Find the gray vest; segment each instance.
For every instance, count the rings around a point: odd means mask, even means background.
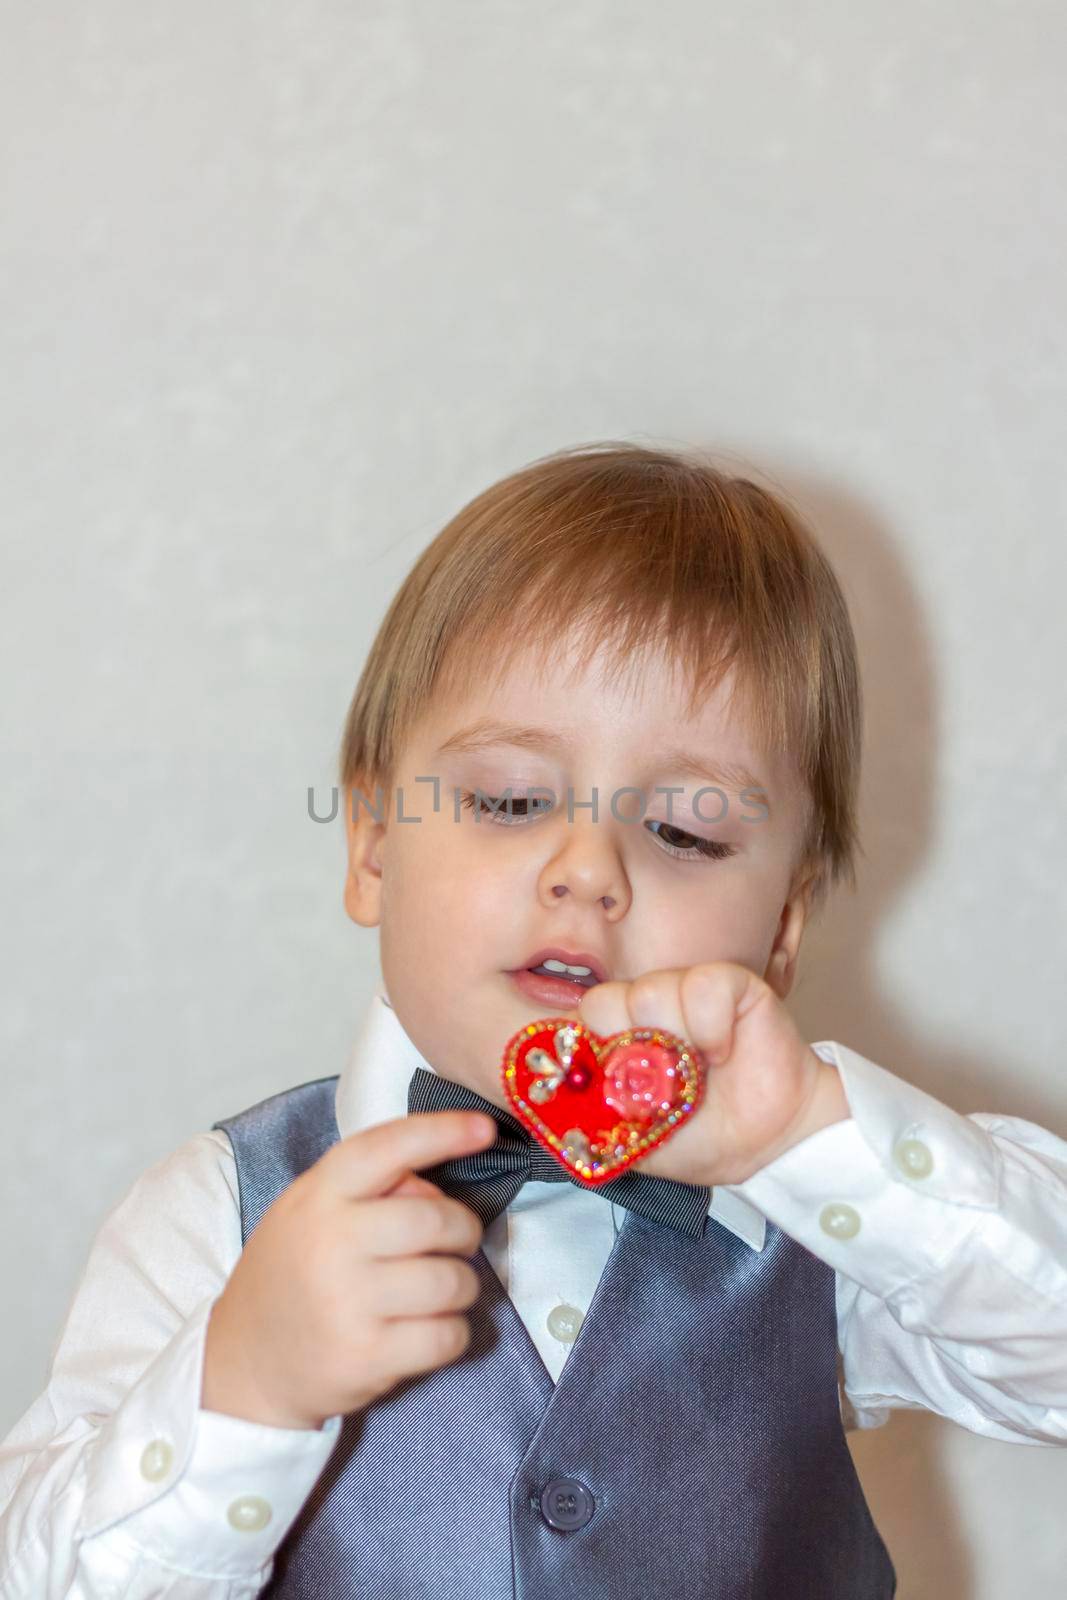
[[[483,1292],[469,1313],[473,1340],[458,1361],[403,1382],[365,1410],[345,1416],[335,1449],[277,1553],[265,1596],[297,1600],[646,1600],[674,1594],[700,1600],[888,1600],[896,1591],[895,1571],[866,1504],[844,1435],[838,1400],[834,1271],[770,1222],[758,1254],[710,1217],[700,1240],[627,1212],[580,1329],[556,1384],[482,1250],[474,1258]],[[281,1191],[338,1140],[334,1076],[296,1086],[219,1123],[234,1148],[241,1201],[242,1243]]]

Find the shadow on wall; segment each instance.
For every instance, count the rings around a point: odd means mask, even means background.
[[[930,629],[891,532],[871,507],[834,485],[814,481],[787,465],[761,468],[715,446],[714,462],[783,491],[809,521],[841,582],[855,629],[863,682],[864,726],[860,826],[865,853],[856,862],[858,893],[839,886],[807,933],[790,1007],[806,1039],[837,1037],[959,1110],[1001,1108],[1004,1101],[1004,1063],[934,1050],[911,1030],[904,1009],[894,1005],[876,969],[876,948],[887,917],[934,845],[934,811],[938,783],[939,707]],[[848,1443],[875,1520],[898,1571],[898,1600],[966,1600],[976,1592],[976,1574],[945,1445],[955,1424],[928,1412],[896,1410],[883,1428],[848,1432]],[[1034,1085],[1011,1085],[1011,1112],[1056,1129],[1061,1109],[1041,1101]]]
[[[949,1474],[943,1462],[945,1437],[956,1425],[928,1412],[897,1410],[882,1428],[850,1431],[846,1437],[871,1513],[891,1556],[898,1578],[896,1600],[968,1600],[976,1591],[972,1557],[954,1502]]]

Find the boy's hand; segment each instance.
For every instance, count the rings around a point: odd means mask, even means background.
[[[476,1253],[484,1230],[473,1211],[417,1175],[416,1169],[490,1146],[497,1134],[496,1123],[481,1113],[455,1111],[411,1115],[372,1127],[336,1143],[278,1196],[251,1234],[209,1318],[200,1404],[207,1409],[282,1428],[320,1428],[329,1417],[362,1408],[410,1375],[427,1372],[460,1357],[470,1341],[470,1325],[462,1312],[476,1301],[480,1285],[474,1266],[460,1258]]]
[[[680,1130],[634,1165],[633,1170],[706,1186],[738,1184],[798,1141],[851,1113],[836,1068],[822,1061],[801,1038],[788,1011],[768,984],[744,966],[718,961],[686,968],[654,970],[633,980],[604,982],[586,991],[578,1012],[583,1025],[606,1036],[635,1027],[661,1027],[701,1049],[709,1066],[703,1102]]]

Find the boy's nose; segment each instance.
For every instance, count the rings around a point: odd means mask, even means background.
[[[610,910],[616,903],[612,896],[606,894],[599,897],[603,903],[606,910]],[[562,884],[555,884],[552,891],[557,897],[561,897],[568,892],[567,886]]]
[[[622,854],[603,830],[588,823],[575,827],[568,827],[564,838],[557,840],[551,856],[542,863],[538,883],[538,897],[545,902],[558,900],[568,894],[584,906],[601,905],[612,921],[625,915],[630,903],[631,891]]]

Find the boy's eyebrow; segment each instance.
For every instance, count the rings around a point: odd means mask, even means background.
[[[548,750],[558,755],[570,754],[573,741],[551,729],[508,723],[486,718],[475,722],[449,736],[434,753],[438,756],[460,752],[475,752],[497,744],[508,744],[536,751]],[[661,769],[680,772],[702,779],[710,785],[739,792],[745,789],[758,790],[765,801],[768,793],[766,785],[744,765],[723,761],[713,762],[677,746],[653,753],[650,763]]]

